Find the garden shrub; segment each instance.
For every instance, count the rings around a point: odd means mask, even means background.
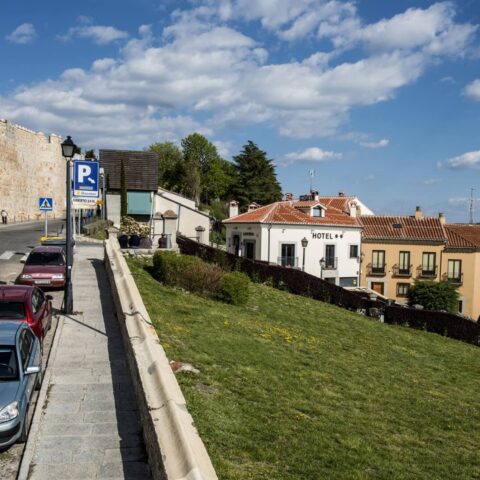
[[[220,298],[226,302],[235,305],[245,305],[247,302],[249,297],[250,283],[249,277],[245,274],[240,272],[231,272],[223,275],[221,293]]]

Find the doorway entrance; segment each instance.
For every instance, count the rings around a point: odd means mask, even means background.
[[[245,255],[244,253],[245,258],[251,259],[254,260],[255,258],[255,240],[244,240],[244,247]]]

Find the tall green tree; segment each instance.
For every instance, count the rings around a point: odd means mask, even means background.
[[[272,160],[268,159],[266,152],[260,150],[254,142],[248,141],[239,155],[233,157],[236,172],[235,181],[232,190],[233,197],[240,202],[240,208],[244,208],[250,203],[255,202],[263,205],[283,199],[280,185],[276,177],[275,167]]]
[[[427,310],[445,310],[454,313],[458,313],[458,301],[459,295],[454,285],[448,281],[442,281],[438,282],[434,281],[425,281],[415,280],[414,284],[410,289],[408,295],[410,305],[420,304]]]
[[[120,179],[121,213],[121,217],[124,217],[128,215],[128,197],[126,179],[126,175],[124,162],[122,159],[121,164]]]
[[[92,150],[87,150],[85,153],[85,159],[88,159],[97,160],[97,156],[96,155],[95,150],[91,149]]]
[[[185,168],[183,154],[179,147],[172,142],[167,141],[162,143],[157,142],[149,146],[149,150],[158,154],[159,158],[159,186],[175,192],[184,192],[182,181],[185,175]]]
[[[207,204],[216,199],[224,197],[231,185],[232,181],[231,171],[227,162],[220,157],[216,148],[209,140],[199,133],[194,133],[184,138],[181,143],[183,152],[185,170],[184,174],[184,178],[187,184],[187,188],[191,191],[193,186],[192,179],[197,179],[197,174],[190,170],[196,170],[200,179],[199,188],[196,189],[194,198],[199,202]]]

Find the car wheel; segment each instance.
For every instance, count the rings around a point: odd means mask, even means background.
[[[20,443],[24,443],[27,441],[28,437],[29,416],[29,411],[28,406],[25,413],[25,416],[22,427],[21,434],[18,441]]]

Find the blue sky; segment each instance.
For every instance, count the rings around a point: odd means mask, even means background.
[[[428,214],[446,213],[448,221],[468,221],[468,200],[471,186],[480,200],[480,1],[474,0],[457,2],[360,0],[230,0],[184,1],[118,0],[70,2],[51,0],[47,2],[3,0],[0,21],[0,56],[3,65],[0,80],[0,117],[44,133],[70,134],[84,149],[103,147],[141,149],[157,141],[177,141],[196,130],[214,142],[226,160],[238,153],[247,140],[254,140],[275,162],[284,192],[305,193],[309,187],[309,170],[315,170],[314,184],[323,194],[354,193],[377,213],[411,214],[417,204]],[[480,201],[474,218],[480,222]]]

